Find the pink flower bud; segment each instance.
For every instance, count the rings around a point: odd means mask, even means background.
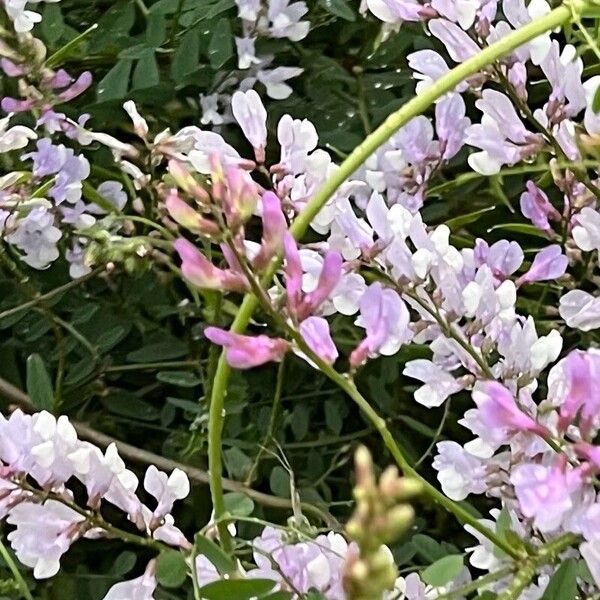
[[[174,159],[171,159],[168,164],[168,168],[169,172],[174,179],[176,183],[182,190],[191,195],[201,204],[205,204],[208,200],[209,196],[205,189],[197,182],[187,169],[183,163]]]
[[[181,268],[184,276],[193,284],[202,289],[212,289],[224,291],[244,292],[248,291],[248,285],[243,276],[230,270],[225,270],[215,267],[205,256],[200,253],[194,245],[184,238],[180,238],[174,243],[174,247],[183,262]]]
[[[286,340],[279,338],[270,338],[264,335],[254,337],[237,334],[215,327],[208,327],[205,331],[205,336],[212,342],[225,348],[226,360],[231,367],[238,369],[249,369],[273,361],[280,361],[291,346]]]
[[[180,225],[192,231],[211,236],[219,235],[219,228],[215,223],[201,216],[198,212],[179,197],[176,189],[171,189],[165,201],[165,206],[171,217]]]
[[[253,261],[253,265],[258,268],[264,266],[276,254],[281,251],[283,244],[283,239],[287,229],[287,223],[281,207],[281,200],[272,192],[266,192],[262,197],[262,215],[263,231],[261,248],[259,253]]]

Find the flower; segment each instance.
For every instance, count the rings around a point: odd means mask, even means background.
[[[253,90],[249,90],[246,92],[235,92],[232,97],[231,106],[234,116],[243,133],[254,149],[257,162],[262,163],[265,158],[265,150],[267,139],[267,132],[266,125],[267,113],[257,92]]]
[[[207,327],[204,335],[213,343],[224,346],[227,360],[230,366],[239,369],[249,369],[273,361],[280,361],[290,348],[289,342],[278,338],[273,338],[263,335],[253,337],[234,333],[215,327]]]

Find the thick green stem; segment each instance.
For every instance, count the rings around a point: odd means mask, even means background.
[[[305,233],[314,218],[339,187],[382,145],[400,128],[413,118],[423,113],[439,98],[456,88],[462,81],[474,75],[488,65],[526,43],[550,30],[563,25],[572,19],[574,10],[581,13],[588,3],[579,0],[573,0],[570,6],[564,5],[504,37],[453,69],[418,96],[412,99],[397,111],[393,113],[344,160],[340,167],[323,185],[291,225],[290,231],[297,240]],[[221,518],[225,512],[222,481],[222,433],[224,421],[224,403],[231,369],[227,364],[223,353],[221,353],[212,387],[209,417],[208,452],[212,501],[220,539],[224,550],[231,551],[233,544],[227,528],[227,522]],[[244,299],[232,324],[231,332],[242,333],[248,325],[259,301],[253,294],[247,294]],[[280,258],[272,260],[262,280],[268,285],[280,265]]]
[[[2,541],[0,539],[0,555],[10,570],[21,592],[21,597],[27,600],[33,600],[33,597],[26,582],[19,569],[8,550]]]

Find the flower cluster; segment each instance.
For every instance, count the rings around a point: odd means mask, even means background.
[[[120,530],[106,522],[99,512],[103,504],[108,503],[119,509],[140,532],[141,539],[189,550],[190,544],[175,524],[171,512],[175,502],[189,495],[190,485],[185,473],[177,468],[169,475],[152,466],[148,467],[143,482],[144,491],[155,499],[154,509],[143,503],[136,492],[139,483],[136,475],[126,467],[113,443],[103,452],[91,443],[79,440],[75,429],[66,416],[56,418],[46,411],[30,416],[17,409],[8,418],[0,417],[0,486],[2,490],[0,504],[0,517],[14,528],[7,537],[20,561],[33,569],[34,576],[39,579],[51,577],[59,571],[61,558],[79,538],[97,538],[140,537]],[[88,494],[85,506],[78,505],[70,485],[76,480],[82,484]],[[135,584],[148,587],[153,579],[149,574]],[[119,584],[107,594],[106,599],[118,598],[117,589],[125,584]]]

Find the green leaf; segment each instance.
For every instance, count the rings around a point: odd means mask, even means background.
[[[120,390],[101,399],[102,404],[112,413],[140,421],[154,421],[160,419],[160,412],[153,406],[131,393],[124,390]]]
[[[161,585],[168,588],[176,588],[182,585],[186,581],[188,570],[184,555],[180,552],[173,550],[167,550],[160,553],[157,560],[156,569],[156,578]]]
[[[26,386],[27,391],[32,403],[37,410],[45,410],[52,411],[54,403],[54,395],[52,383],[43,361],[39,354],[31,354],[27,359]]]
[[[181,39],[181,41],[174,54],[171,64],[171,76],[176,83],[181,83],[185,76],[197,68],[199,63],[199,33],[197,27],[186,33]]]
[[[129,88],[129,81],[132,65],[132,61],[128,59],[126,60],[119,60],[109,71],[98,84],[97,91],[97,98],[98,102],[120,99],[126,95]]]
[[[477,211],[449,219],[445,221],[445,223],[451,231],[455,231],[471,223],[476,222],[479,218],[481,216],[496,209],[496,206],[491,206]]]
[[[48,42],[53,43],[59,40],[65,32],[65,25],[60,6],[57,4],[52,3],[50,4],[46,4],[42,12],[43,17],[40,26],[41,31]]]
[[[204,555],[218,571],[222,575],[235,571],[236,567],[236,564],[216,543],[198,533],[195,537],[195,546],[197,554]]]
[[[132,82],[132,90],[138,90],[156,86],[160,81],[160,76],[156,57],[154,52],[151,48],[144,56],[138,60],[133,73]]]
[[[284,468],[277,464],[272,470],[270,476],[270,487],[272,492],[279,497],[288,498],[290,497],[290,475]]]
[[[167,402],[172,405],[185,411],[190,412],[194,414],[202,414],[204,411],[203,407],[196,402],[179,398],[171,397],[167,397]]]
[[[234,516],[245,517],[251,515],[254,510],[254,503],[250,497],[241,492],[231,492],[224,495],[225,510]]]
[[[448,555],[438,560],[421,572],[421,579],[426,583],[435,587],[440,587],[453,580],[459,575],[463,568],[464,564],[462,555]]]
[[[150,344],[128,354],[126,360],[136,363],[153,362],[165,360],[169,360],[179,358],[187,354],[188,350],[187,345],[181,341],[174,338],[161,342]]]
[[[199,593],[200,597],[206,600],[222,600],[226,599],[237,600],[249,600],[254,597],[259,597],[271,591],[276,584],[274,581],[262,579],[239,579],[237,580],[222,580],[216,581],[200,588]]]
[[[208,56],[211,66],[216,69],[220,68],[233,54],[233,38],[229,19],[225,18],[221,18],[215,27],[208,47]]]
[[[158,48],[164,41],[166,37],[166,25],[165,16],[159,12],[152,12],[148,14],[146,32],[145,36],[147,43],[154,48]]]
[[[592,109],[594,113],[596,113],[600,112],[600,85],[595,92],[592,104]]]
[[[279,591],[273,593],[266,596],[262,596],[259,600],[291,600],[294,596],[293,592],[283,591]]]
[[[422,534],[415,534],[411,541],[417,552],[421,557],[430,562],[434,562],[443,557],[447,554],[439,543],[429,536]]]
[[[351,22],[356,20],[356,15],[349,4],[346,0],[319,0],[319,5],[323,7],[329,13]]]
[[[542,598],[542,600],[573,600],[578,596],[577,583],[577,563],[572,557],[563,561],[559,568],[551,578]]]
[[[488,232],[499,230],[504,230],[519,233],[530,235],[548,240],[546,234],[535,226],[523,223],[507,223],[505,224],[501,224],[495,225],[489,228]]]
[[[242,450],[237,447],[231,447],[223,452],[227,469],[228,471],[234,479],[243,480],[248,473],[251,467],[252,461]]]
[[[157,373],[156,377],[159,381],[185,388],[192,388],[200,385],[201,381],[196,375],[188,371],[161,371]]]

